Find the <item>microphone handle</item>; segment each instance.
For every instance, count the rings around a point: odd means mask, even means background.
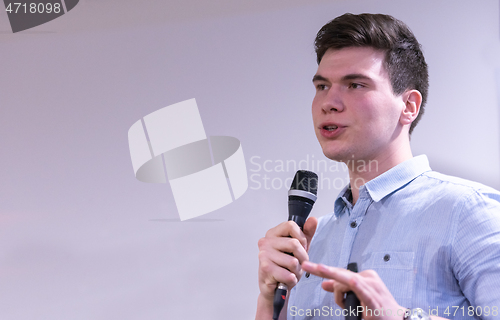
[[[361,320],[362,318],[362,312],[358,312],[358,306],[361,306],[360,301],[356,295],[353,291],[350,291],[346,293],[345,300],[344,304],[347,311],[347,315],[345,316],[345,320]],[[357,263],[349,263],[347,267],[347,269],[354,272],[358,272]]]
[[[282,283],[278,283],[277,289],[276,289],[273,302],[273,320],[278,320],[281,311],[285,303],[288,290],[287,285]],[[302,215],[298,215],[290,214],[288,220],[296,222],[302,231],[307,217],[303,217]],[[294,207],[298,204],[294,203],[289,205],[289,211],[291,206]],[[300,203],[301,206],[304,206],[304,203]],[[287,254],[289,254],[293,256],[292,252]],[[310,204],[305,204],[308,205]]]
[[[288,289],[287,285],[282,283],[279,283],[277,288],[276,289],[274,298],[273,303],[273,320],[278,320],[279,316],[280,313],[285,303],[286,298]]]

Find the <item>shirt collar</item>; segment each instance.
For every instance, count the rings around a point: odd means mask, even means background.
[[[350,187],[350,184],[346,185],[336,198],[334,205],[334,213],[337,218],[339,217],[345,207],[352,208],[352,195]]]
[[[405,161],[392,168],[366,183],[360,190],[360,197],[367,193],[376,203],[391,193],[399,189],[407,184],[423,173],[431,170],[428,160],[427,155],[420,155]],[[351,193],[350,185],[347,185],[339,194],[339,195],[335,201],[334,210],[336,216],[338,217],[346,205],[349,207],[353,205],[350,203]]]

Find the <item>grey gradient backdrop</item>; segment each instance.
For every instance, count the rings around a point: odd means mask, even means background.
[[[325,159],[313,133],[310,110],[314,89],[310,81],[316,69],[312,43],[317,30],[330,19],[345,12],[376,12],[392,14],[408,23],[422,44],[430,69],[430,94],[426,114],[414,132],[412,140],[414,154],[428,154],[434,170],[479,181],[500,189],[499,138],[499,81],[500,77],[499,0],[345,1],[322,0],[180,1],[85,0],[63,17],[33,29],[12,35],[5,12],[0,12],[0,257],[0,319],[253,319],[257,295],[257,241],[269,229],[287,218],[286,188],[265,190],[250,180],[250,189],[235,203],[197,219],[180,223],[169,185],[139,183],[134,177],[127,144],[127,129],[138,119],[165,106],[196,97],[207,135],[226,135],[240,138],[252,181],[262,181],[264,173],[277,185],[295,172],[257,172],[255,163]],[[313,215],[320,216],[330,212],[338,188],[321,188]],[[320,172],[330,179],[345,179],[345,172]]]

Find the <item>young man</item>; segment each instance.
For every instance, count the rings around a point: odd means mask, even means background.
[[[496,319],[500,318],[500,192],[483,185],[433,172],[425,156],[413,157],[410,146],[410,134],[422,114],[427,95],[428,81],[427,66],[418,42],[406,25],[390,16],[366,14],[358,15],[345,14],[331,21],[320,30],[315,41],[318,69],[313,78],[316,94],[312,106],[313,121],[316,134],[325,156],[333,160],[354,164],[348,166],[350,183],[337,197],[333,213],[322,217],[319,222],[313,217],[308,219],[302,232],[294,222],[285,222],[268,231],[265,237],[259,240],[259,295],[256,319],[267,320],[272,318],[274,292],[279,282],[287,284],[291,291],[280,318],[295,319],[343,319],[344,294],[352,290],[361,301],[364,319]],[[357,262],[360,273],[354,273],[345,269],[349,262]],[[409,316],[405,311],[414,309]]]

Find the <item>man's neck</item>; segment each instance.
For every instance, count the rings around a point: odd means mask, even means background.
[[[390,152],[381,153],[377,156],[371,159],[363,159],[351,160],[351,166],[347,162],[349,173],[350,184],[352,195],[352,203],[355,204],[359,197],[359,189],[369,181],[377,177],[383,173],[403,162],[413,157],[409,144],[408,144]]]

